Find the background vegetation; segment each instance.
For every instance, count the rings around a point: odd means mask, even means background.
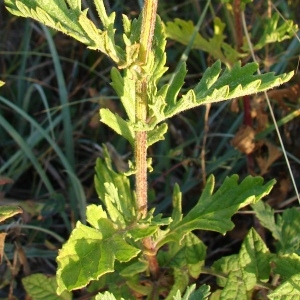
[[[56,269],[55,256],[78,219],[85,220],[85,204],[98,203],[93,182],[95,159],[102,154],[102,144],[106,142],[118,170],[124,170],[129,152],[126,142],[99,121],[99,107],[108,107],[122,115],[118,99],[110,86],[109,74],[112,63],[99,52],[87,50],[85,46],[64,35],[52,31],[29,19],[16,18],[8,13],[0,0],[1,13],[0,18],[0,67],[1,79],[7,83],[1,90],[0,105],[0,174],[8,183],[1,187],[0,204],[18,204],[24,209],[22,216],[1,224],[0,229],[7,231],[5,256],[0,267],[0,297],[6,297],[13,294],[20,299],[26,299],[20,279],[32,273],[54,274]],[[226,176],[237,173],[242,178],[249,174],[261,175],[268,179],[275,178],[278,182],[267,201],[279,213],[286,208],[297,204],[289,173],[274,128],[268,126],[272,121],[262,95],[252,98],[251,122],[246,120],[242,99],[194,109],[169,120],[169,131],[166,138],[151,149],[155,171],[150,174],[149,183],[151,199],[150,205],[167,215],[170,209],[172,188],[175,182],[180,184],[184,201],[183,210],[188,211],[195,203],[208,175],[214,173],[217,186]],[[289,84],[269,93],[276,118],[279,122],[281,135],[290,161],[296,184],[300,186],[300,142],[299,100],[300,94],[299,63],[300,43],[296,32],[293,37],[257,50],[255,54],[263,71],[286,72],[293,70],[297,73]],[[247,5],[246,16],[252,41],[260,41],[261,29],[273,12],[280,11],[280,23],[290,18],[300,25],[300,1],[276,1],[257,0]],[[209,232],[200,233],[202,239],[208,247],[208,263],[222,256],[238,252],[241,242],[250,227],[256,224],[256,220],[248,209],[235,216],[236,229],[225,236]],[[213,36],[213,18],[217,15],[226,25],[224,31],[226,42],[238,50],[239,44],[230,6],[213,0],[200,31],[205,38]],[[197,23],[205,2],[194,0],[174,1],[160,1],[158,11],[163,21],[167,22],[179,18]],[[209,52],[193,49],[190,53],[187,62],[190,75],[185,87],[192,87],[215,59]],[[138,16],[143,1],[106,1],[107,8],[132,18]],[[168,43],[168,67],[174,71],[187,46],[169,38]],[[259,227],[260,232],[270,248],[274,247],[274,242],[270,234]],[[199,278],[199,283],[207,282],[213,286],[213,278],[207,275]],[[75,295],[81,299],[88,299],[87,292],[83,291]],[[95,11],[89,10],[90,18],[97,20]],[[247,141],[249,135],[256,136],[255,143]],[[243,126],[245,121],[253,130],[245,131]],[[251,56],[245,55],[244,62],[251,61]]]

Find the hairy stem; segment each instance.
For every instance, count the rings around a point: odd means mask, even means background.
[[[147,59],[152,47],[152,43],[154,32],[156,18],[157,0],[145,0],[143,9],[141,33],[140,40],[140,51],[137,65],[135,66],[136,76],[136,122],[147,123],[148,102],[147,85],[147,78],[149,75],[144,70],[142,66],[147,64]],[[146,217],[148,209],[147,202],[148,202],[147,195],[147,131],[136,131],[135,150],[136,178],[136,195],[139,214],[139,218],[143,218]],[[151,237],[146,237],[143,242],[145,257],[148,260],[150,272],[153,278],[157,279],[159,272],[159,266],[156,257],[156,250]]]
[[[142,24],[140,42],[140,48],[139,59],[141,63],[146,63],[147,61],[148,55],[151,50],[154,32],[156,17],[157,5],[158,1],[156,0],[145,0],[144,3],[143,13],[142,18]]]
[[[145,0],[142,18],[142,23],[140,41],[140,50],[138,62],[135,68],[136,74],[136,122],[146,123],[148,106],[147,83],[147,78],[149,75],[144,70],[142,66],[146,64],[148,56],[151,50],[153,37],[156,18],[157,0]],[[147,215],[147,131],[136,131],[135,152],[136,174],[136,191],[137,203],[140,217],[142,218]]]

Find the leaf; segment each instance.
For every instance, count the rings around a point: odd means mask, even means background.
[[[30,299],[35,300],[54,300],[58,299],[65,300],[71,300],[72,298],[72,294],[66,291],[64,292],[59,296],[56,292],[57,287],[56,278],[54,277],[48,277],[43,274],[34,274],[23,278],[22,281],[24,287]]]
[[[169,227],[170,231],[166,236],[159,244],[162,245],[169,241],[181,241],[187,233],[197,229],[210,230],[219,232],[223,234],[232,229],[234,225],[230,219],[233,214],[239,209],[245,206],[258,201],[264,196],[268,194],[275,182],[274,179],[263,186],[263,178],[259,177],[254,177],[248,176],[239,184],[237,183],[238,177],[237,175],[232,175],[231,177],[227,177],[220,188],[213,194],[214,182],[214,177],[210,176],[198,202],[182,220],[175,224],[171,223]]]
[[[113,294],[107,291],[104,294],[100,293],[98,293],[95,299],[96,300],[117,300]],[[122,300],[124,300],[124,298],[119,299]]]
[[[124,107],[128,117],[131,122],[135,122],[135,81],[133,80],[133,76],[134,76],[130,70],[126,71],[126,74],[123,78],[120,73],[116,68],[112,68],[111,72],[112,86],[120,98],[121,101]]]
[[[205,259],[206,255],[206,247],[202,241],[195,235],[192,233],[190,233],[185,236],[185,238],[183,242],[185,252],[185,256],[189,273],[190,276],[196,279],[197,279],[201,272],[201,269],[204,264]]]
[[[54,29],[69,35],[88,46],[89,48],[100,51],[107,55],[119,65],[124,65],[125,53],[120,48],[115,45],[114,40],[114,13],[109,17],[107,17],[103,3],[103,0],[98,0],[94,2],[106,30],[102,31],[87,17],[87,10],[81,11],[81,1],[79,0],[28,0],[17,1],[11,0],[5,0],[5,5],[9,12],[17,16],[32,18]]]
[[[182,193],[181,193],[179,185],[176,183],[174,186],[173,194],[172,199],[172,204],[173,208],[172,213],[172,217],[173,223],[172,221],[173,226],[182,220]]]
[[[218,260],[213,263],[212,268],[214,270],[218,272],[222,272],[226,274],[231,274],[231,276],[235,276],[237,278],[241,278],[242,276],[239,264],[239,256],[238,254],[234,254],[229,256],[224,256]],[[219,276],[221,277],[217,277],[217,284],[221,287],[225,287],[227,282],[228,278]]]
[[[278,274],[282,277],[281,278],[285,280],[297,274],[300,274],[300,258],[298,254],[292,253],[293,254],[284,255],[280,255],[271,260],[275,263],[274,273]]]
[[[267,297],[271,300],[290,300],[299,299],[300,297],[300,275],[298,274],[297,274],[293,276],[288,280],[282,284],[271,293]]]
[[[165,123],[163,123],[157,126],[152,130],[148,132],[147,139],[147,147],[149,147],[155,143],[161,140],[164,140],[164,136],[168,129],[168,125]]]
[[[169,84],[168,93],[167,91],[166,97],[167,103],[170,105],[175,105],[176,103],[178,94],[184,83],[184,80],[187,73],[186,64],[184,63],[182,63],[179,68],[177,72],[174,75],[170,83]]]
[[[189,90],[181,99],[177,100],[175,104],[168,103],[168,100],[163,98],[160,91],[154,101],[152,101],[155,105],[155,109],[151,106],[152,113],[150,117],[152,118],[149,124],[153,128],[156,124],[181,112],[204,104],[213,103],[226,100],[264,91],[287,82],[293,75],[293,72],[286,74],[276,76],[272,73],[268,73],[259,75],[252,75],[258,69],[258,65],[255,63],[249,63],[242,67],[240,62],[236,63],[231,69],[226,69],[221,75],[221,62],[217,61],[210,67],[206,70],[197,86],[193,90]],[[169,86],[165,86],[163,91],[167,90]]]
[[[260,33],[260,39],[256,45],[255,43],[254,50],[258,50],[261,49],[266,46],[266,44],[283,41],[283,40],[292,38],[298,30],[298,25],[293,23],[293,21],[291,20],[284,19],[281,25],[279,25],[279,20],[280,16],[277,12],[270,18],[264,19],[264,24],[265,28],[264,28],[262,33]]]
[[[120,273],[121,276],[127,277],[131,277],[137,274],[141,274],[147,270],[148,268],[148,262],[139,260],[140,261],[135,262],[127,267],[123,268],[121,272]]]
[[[252,290],[258,281],[266,282],[269,280],[270,272],[270,263],[271,255],[268,249],[263,241],[253,228],[251,228],[248,234],[243,242],[241,249],[239,253],[239,264],[242,274],[242,279],[246,287],[247,292],[248,291]]]
[[[218,272],[222,272],[228,274],[228,278],[218,278],[217,283],[224,288],[221,293],[220,299],[245,299],[248,297],[244,297],[239,298],[240,295],[246,295],[246,292],[252,291],[257,283],[262,282],[266,282],[269,280],[270,272],[270,262],[272,258],[272,254],[271,254],[263,241],[252,227],[242,244],[239,254],[223,257],[213,264],[213,269]]]
[[[0,80],[0,87],[4,85],[6,83]]]
[[[281,228],[276,224],[274,215],[274,211],[268,204],[261,201],[251,205],[252,208],[255,212],[256,216],[260,222],[262,226],[263,226],[269,230],[270,230],[272,234],[275,239],[280,241],[281,239]]]
[[[112,14],[110,18],[108,16],[106,12],[105,7],[103,1],[104,0],[95,0],[94,2],[100,19],[102,23],[105,28],[109,28],[112,23],[113,25],[114,19],[114,15]]]
[[[160,18],[158,16],[155,27],[153,52],[149,53],[147,64],[141,67],[136,65],[137,64],[129,65],[135,61],[132,55],[128,51],[132,50],[137,59],[138,52],[137,43],[139,36],[136,30],[140,28],[141,19],[130,22],[127,18],[123,17],[123,21],[126,33],[125,38],[127,57],[131,57],[132,61],[127,60],[128,68],[122,74],[114,67],[111,72],[112,86],[117,93],[124,107],[129,120],[129,122],[116,115],[104,109],[100,109],[101,121],[110,127],[119,134],[126,138],[133,146],[136,131],[148,131],[147,144],[148,147],[159,141],[164,139],[164,135],[167,130],[167,125],[163,124],[157,127],[157,121],[154,126],[150,126],[146,123],[137,122],[135,114],[136,98],[136,84],[140,81],[139,74],[141,68],[143,73],[148,74],[147,82],[148,96],[148,102],[150,110],[154,110],[157,105],[157,97],[163,101],[162,89],[157,95],[157,82],[168,68],[165,67],[166,59],[165,47],[166,43],[164,31]],[[180,86],[177,91],[170,89],[170,95],[174,97],[179,92]],[[149,120],[155,114],[149,114]],[[166,88],[163,95],[166,96],[167,90]],[[132,33],[128,32],[132,26]],[[131,50],[127,47],[132,47]]]
[[[236,149],[237,149],[241,152],[248,155],[254,151],[257,144],[255,141],[255,131],[253,127],[248,125],[242,125],[239,129],[235,134],[235,135],[231,141],[231,145]]]
[[[233,300],[248,299],[247,294],[245,283],[239,279],[235,272],[230,272],[224,288],[221,292],[220,296],[220,300],[225,300],[229,299]]]
[[[181,298],[181,294],[179,290],[176,295],[172,298],[175,300],[204,300],[208,298],[211,293],[210,292],[210,288],[209,286],[204,284],[202,285],[196,290],[196,284],[194,284],[186,288],[185,294]]]
[[[217,60],[220,59],[224,64],[231,65],[241,58],[243,55],[237,52],[237,51],[224,41],[226,36],[222,34],[224,33],[225,25],[217,16],[214,20],[214,33],[213,37],[207,40],[198,33],[195,37],[194,42],[192,46],[193,49],[198,49],[207,52],[211,55]],[[165,26],[166,32],[167,37],[185,45],[188,45],[191,37],[194,31],[194,25],[191,21],[187,21],[180,19],[176,18],[173,22],[167,22]]]
[[[184,238],[181,243],[172,242],[168,243],[167,251],[161,250],[158,255],[159,263],[161,266],[165,266],[168,268],[180,269],[186,271],[187,269],[189,276],[197,279],[201,272],[201,269],[204,264],[205,259],[206,255],[206,247],[202,241],[198,237],[192,233],[188,233]],[[175,293],[178,290],[174,289]]]
[[[189,278],[188,274],[186,270],[174,268],[174,275],[173,273],[174,282],[172,285],[172,287],[169,292],[168,297],[167,295],[166,300],[169,300],[174,299],[178,291],[179,291],[180,294],[185,290],[189,283]]]
[[[0,205],[0,222],[2,222],[7,219],[14,216],[15,215],[23,212],[23,211],[20,207],[16,206],[2,205]]]
[[[277,246],[278,252],[281,254],[300,253],[299,249],[300,241],[300,233],[298,229],[300,225],[300,212],[295,208],[290,208],[283,211],[282,216],[278,215],[275,223],[274,211],[268,204],[264,203],[257,203],[251,206],[255,212],[257,217],[262,225],[271,231],[274,238],[278,241]]]
[[[257,163],[260,170],[259,174],[261,175],[259,176],[265,175],[268,171],[270,166],[272,166],[275,161],[280,157],[282,156],[282,152],[274,145],[271,143],[265,140],[261,146],[261,147],[265,147],[267,152],[267,154],[265,155],[260,155],[258,154],[255,158]]]
[[[98,195],[105,205],[106,208],[111,219],[115,222],[121,227],[123,227],[127,224],[131,224],[136,218],[136,204],[135,199],[130,187],[130,183],[128,177],[122,174],[116,173],[112,168],[111,162],[106,146],[103,146],[103,150],[104,159],[97,159],[96,164],[95,187]]]
[[[121,67],[124,68],[127,66],[131,66],[135,63],[136,63],[138,57],[140,46],[139,42],[141,29],[142,19],[142,14],[140,14],[138,18],[138,19],[129,20],[127,16],[126,15],[122,15],[123,19],[123,24],[124,30],[123,39],[125,46],[126,58],[126,62],[124,66]]]
[[[137,223],[135,220],[134,224],[130,224],[128,228],[128,232],[129,236],[133,238],[136,241],[140,239],[144,238],[148,236],[156,236],[156,234],[160,227],[169,225],[172,221],[171,218],[162,218],[162,214],[153,215],[155,209],[151,209],[153,210],[148,211],[147,215],[144,219],[139,219]]]
[[[109,109],[105,109],[104,108],[100,109],[100,116],[101,122],[112,128],[115,131],[129,141],[131,145],[134,145],[135,134],[133,128],[124,120],[117,114],[113,114]]]
[[[105,236],[102,231],[91,228],[82,224],[78,221],[74,230],[73,230],[69,239],[59,252],[57,259],[58,264],[57,279],[58,286],[57,291],[60,295],[63,291],[76,289],[84,287],[92,280],[96,280],[106,273],[113,272],[115,260],[122,262],[126,262],[137,256],[140,250],[128,244],[124,238],[124,233],[116,231],[113,235]],[[111,227],[107,230],[110,231]]]
[[[72,10],[81,10],[81,0],[67,0],[68,5],[69,5]]]
[[[153,40],[152,50],[149,54],[147,61],[147,63],[143,68],[146,74],[149,74],[149,79],[147,83],[150,87],[150,90],[155,89],[156,91],[156,85],[158,81],[167,70],[169,68],[165,67],[166,61],[166,53],[165,49],[166,45],[166,37],[164,29],[163,24],[159,16],[157,16],[156,20],[154,33]],[[150,98],[149,103],[153,104],[155,103],[151,100],[151,96],[156,93],[152,92],[154,93],[149,93]]]
[[[207,69],[203,76],[204,80],[201,80],[194,90],[197,98],[197,103],[213,103],[228,99],[236,98],[242,96],[260,92],[282,84],[287,81],[293,76],[293,72],[276,76],[274,76],[274,73],[269,73],[257,75],[252,74],[257,71],[258,67],[257,63],[249,63],[242,67],[240,62],[236,63],[230,70],[226,69],[220,77],[221,65],[218,60],[212,67]],[[214,78],[214,82],[207,85],[207,78]]]
[[[191,300],[203,300],[208,299],[209,295],[211,294],[210,290],[210,286],[203,284],[196,290],[192,292],[188,299]]]
[[[277,221],[277,225],[281,232],[280,237],[279,243],[277,243],[278,252],[281,254],[300,253],[299,247],[300,243],[300,233],[298,229],[300,225],[300,212],[295,208],[288,208],[290,209],[285,209],[281,217],[278,215]]]

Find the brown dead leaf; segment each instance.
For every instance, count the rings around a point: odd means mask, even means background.
[[[25,252],[23,248],[19,242],[15,242],[15,254],[17,253],[18,260],[19,262],[23,267],[23,271],[26,276],[30,275],[31,272],[30,269],[29,263]]]
[[[112,144],[108,143],[105,144],[107,148],[111,158],[117,170],[117,171],[122,173],[128,171],[128,164],[127,159],[128,155],[120,155],[116,149],[114,148]]]
[[[273,208],[277,208],[281,206],[280,204],[284,202],[287,198],[288,194],[292,187],[290,178],[289,177],[285,177],[283,178],[277,179],[277,183],[272,191],[270,195],[270,199],[267,201],[269,205],[273,207]]]
[[[230,110],[235,113],[239,113],[240,110],[239,105],[238,99],[234,99],[231,101]]]
[[[100,119],[99,112],[97,112],[93,114],[90,119],[89,122],[88,126],[93,129],[97,129],[100,125]]]
[[[284,99],[288,100],[290,102],[297,103],[300,97],[300,83],[298,83],[294,85],[283,89],[273,90],[272,90],[268,92],[268,96],[272,99],[277,101],[279,105],[283,108],[287,108],[286,104],[284,103]]]
[[[98,101],[99,105],[99,108],[106,108],[110,110],[111,112],[115,112],[119,114],[120,115],[122,115],[122,113],[118,108],[115,101],[114,101],[110,99],[103,99],[99,93],[98,93],[97,89],[93,88],[89,88],[88,91],[90,97],[99,97]],[[89,127],[93,128],[94,129],[98,128],[100,126],[101,122],[100,123],[99,109],[97,109],[96,112],[91,115],[89,123]]]
[[[8,233],[0,233],[0,265],[2,262],[3,254],[4,252],[5,238],[7,234]]]
[[[261,176],[267,173],[270,166],[282,155],[281,151],[279,151],[277,147],[270,143],[266,141],[265,140],[264,145],[267,146],[267,154],[261,155],[256,155],[255,159],[260,169],[260,174]]]
[[[255,144],[254,140],[255,136],[255,131],[249,126],[242,126],[238,131],[235,136],[231,141],[231,145],[237,149],[241,152],[247,154],[247,155],[253,152],[255,148]]]
[[[1,176],[0,177],[0,185],[9,184],[13,183],[14,181],[11,179],[7,177]]]
[[[300,95],[300,83],[296,83],[298,84],[281,89],[274,89],[267,92],[267,95],[272,99],[278,102],[278,105],[285,110],[289,110],[288,106],[285,103],[285,99],[289,101],[289,102],[296,103],[299,101]],[[261,94],[259,97],[255,97],[261,101],[265,99],[265,94]]]
[[[268,124],[268,115],[265,111],[263,105],[259,104],[261,105],[253,105],[252,107],[251,116],[254,121],[255,125],[255,129],[256,133],[262,132],[263,130],[267,128]],[[255,104],[255,101],[254,102]]]

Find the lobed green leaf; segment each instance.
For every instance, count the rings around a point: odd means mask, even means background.
[[[290,254],[282,255],[279,255],[273,259],[272,260],[275,264],[274,273],[280,275],[283,280],[289,279],[291,277],[295,275],[300,274],[300,258],[298,254],[294,253]]]
[[[258,75],[253,75],[257,70],[259,66],[255,63],[249,63],[242,67],[240,62],[236,63],[231,69],[226,69],[221,75],[221,62],[217,61],[205,71],[200,81],[193,90],[190,90],[177,101],[162,98],[162,95],[168,95],[168,89],[173,89],[173,93],[177,92],[179,80],[174,86],[165,86],[157,93],[157,97],[153,101],[154,105],[150,106],[151,110],[150,116],[151,120],[149,124],[153,128],[156,124],[181,112],[204,104],[213,103],[265,91],[272,88],[280,85],[287,81],[293,76],[293,72],[286,74],[275,76],[274,73],[269,73]],[[175,75],[181,78],[179,74],[184,70],[182,66]]]
[[[237,276],[236,272],[230,272],[227,280],[223,290],[221,292],[220,296],[220,300],[230,299],[233,300],[248,299],[247,294],[246,286],[244,282],[238,279],[241,278]]]
[[[135,134],[133,129],[132,126],[130,126],[128,122],[127,122],[123,119],[117,114],[112,113],[109,109],[105,109],[103,108],[101,109],[100,110],[100,118],[101,122],[112,128],[115,132],[122,136],[129,141],[131,145],[134,145]]]
[[[114,25],[115,13],[108,17],[104,7],[103,0],[99,0],[95,1],[96,8],[105,28],[105,31],[100,30],[87,16],[87,10],[81,11],[81,1],[77,0],[24,0],[20,1],[10,0],[5,0],[5,7],[13,14],[19,16],[32,18],[54,29],[62,32],[72,37],[88,46],[90,49],[99,50],[110,57],[115,62],[119,65],[125,65],[125,52],[114,44]]]
[[[277,244],[276,244],[278,252],[281,254],[299,253],[300,238],[300,234],[298,229],[300,225],[300,212],[295,208],[291,208],[284,210],[281,216],[278,213],[275,221],[275,212],[268,204],[264,203],[257,203],[251,206],[255,212],[257,217],[262,225],[271,231],[273,236],[277,240]]]
[[[129,68],[126,72],[126,74],[123,78],[121,74],[116,68],[112,68],[111,72],[112,86],[117,93],[124,107],[128,117],[131,122],[135,122],[135,82],[133,79],[134,75]]]
[[[260,38],[258,42],[254,45],[254,50],[258,50],[261,49],[267,45],[267,44],[276,42],[280,42],[284,40],[292,38],[298,30],[298,25],[294,24],[292,20],[289,20],[285,19],[279,26],[279,21],[280,17],[279,13],[275,12],[272,16],[271,18],[264,19],[264,26],[265,26],[262,33],[260,33]],[[247,51],[247,45],[242,48]]]
[[[137,256],[140,250],[128,244],[124,238],[124,233],[116,231],[113,235],[105,236],[101,231],[84,225],[78,221],[74,230],[73,230],[69,239],[59,252],[57,259],[58,264],[57,277],[57,281],[58,285],[57,292],[59,294],[66,290],[70,291],[74,289],[78,289],[84,287],[92,280],[96,280],[104,274],[114,271],[114,266],[115,260],[122,262],[126,262]]]
[[[95,299],[96,300],[117,300],[113,294],[107,291],[104,293],[98,293]],[[119,299],[122,300],[126,300],[123,298]]]
[[[54,277],[47,277],[46,275],[42,274],[33,274],[22,279],[22,283],[28,295],[33,300],[70,300],[72,299],[72,295],[69,291],[64,291],[61,295],[57,295],[56,291],[57,287],[56,278]]]
[[[255,212],[256,216],[262,225],[266,228],[272,232],[273,237],[277,240],[281,240],[281,229],[275,221],[274,211],[268,204],[261,201],[251,205],[252,208]]]
[[[206,39],[198,33],[195,37],[192,47],[194,49],[198,49],[209,53],[216,60],[220,59],[224,63],[229,66],[233,64],[237,61],[243,57],[243,54],[239,53],[231,46],[224,41],[226,37],[223,33],[225,28],[225,24],[220,19],[216,17],[214,20],[214,34],[212,38]],[[194,31],[195,26],[191,21],[187,21],[180,19],[176,18],[173,22],[167,22],[165,26],[166,33],[167,37],[185,45],[187,45],[190,43],[190,39]]]
[[[187,288],[183,296],[181,298],[181,294],[179,290],[173,298],[175,300],[204,300],[208,299],[209,295],[211,294],[209,286],[204,284],[202,285],[196,290],[196,283],[188,287]]]
[[[184,292],[189,283],[189,276],[187,271],[186,270],[174,268],[174,275],[173,273],[174,278],[174,282],[172,286],[166,299],[167,300],[173,300],[178,292],[180,294]]]
[[[245,206],[258,201],[264,196],[268,194],[275,183],[274,179],[263,186],[263,178],[259,177],[254,177],[248,176],[238,185],[238,175],[232,175],[231,177],[227,177],[220,188],[213,195],[214,183],[214,177],[210,176],[198,202],[184,218],[175,224],[171,223],[169,227],[170,231],[166,236],[159,244],[161,245],[170,241],[181,241],[186,234],[196,229],[210,230],[219,232],[223,234],[232,229],[234,225],[230,219],[233,214],[239,209]]]
[[[131,264],[127,267],[123,268],[121,272],[120,273],[121,276],[128,277],[132,277],[136,275],[137,274],[141,274],[147,270],[148,268],[148,263],[149,262],[140,260]]]
[[[282,284],[271,293],[267,297],[271,300],[295,300],[300,298],[300,274],[298,273]]]
[[[130,183],[128,177],[123,174],[119,174],[112,169],[111,161],[106,146],[103,147],[104,151],[104,159],[97,159],[96,164],[95,186],[97,193],[99,197],[103,202],[111,219],[115,222],[121,227],[125,227],[127,223],[130,224],[135,220],[136,216],[136,206],[135,199],[130,187]]]
[[[300,226],[300,212],[295,208],[289,208],[284,210],[281,217],[279,215],[277,219],[277,224],[280,229],[281,234],[281,238],[277,244],[278,252],[281,254],[300,253],[299,247],[300,243],[300,234],[299,230]]]
[[[1,205],[0,208],[0,222],[2,222],[9,218],[14,216],[14,215],[22,213],[23,211],[21,207],[9,205]]]
[[[165,123],[163,123],[157,126],[153,129],[148,132],[147,139],[147,147],[149,147],[155,143],[161,140],[164,140],[164,136],[168,129],[168,125]]]
[[[226,299],[239,299],[237,295],[246,295],[247,292],[252,291],[258,282],[268,282],[270,275],[270,263],[273,256],[261,238],[253,228],[248,233],[241,247],[239,254],[235,254],[230,256],[221,258],[213,264],[213,267],[216,271],[228,274],[228,278],[218,278],[217,283],[224,288],[221,293],[221,298]]]
[[[269,250],[261,238],[252,227],[247,235],[241,247],[239,254],[239,264],[241,271],[242,275],[242,279],[245,285],[247,291],[252,290],[255,286],[258,281],[265,282],[269,281],[270,271],[270,260],[272,256],[269,251]]]

